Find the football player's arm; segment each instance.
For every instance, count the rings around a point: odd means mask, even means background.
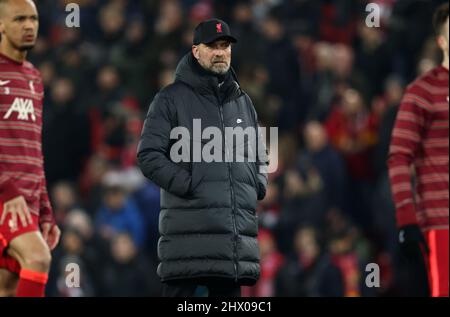
[[[43,176],[41,181],[40,200],[40,208],[39,223],[43,237],[51,251],[57,246],[61,234],[60,230],[56,224],[53,211],[50,202],[48,195],[45,176]]]

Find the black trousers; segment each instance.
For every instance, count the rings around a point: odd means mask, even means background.
[[[233,281],[212,281],[204,284],[207,285],[201,285],[189,280],[174,280],[174,281],[163,282],[163,297],[193,297],[195,293],[198,286],[206,286],[208,290],[208,297],[241,297],[241,286]]]

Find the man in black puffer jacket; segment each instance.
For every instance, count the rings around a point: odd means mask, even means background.
[[[264,198],[267,184],[267,157],[262,135],[258,130],[257,116],[250,98],[240,88],[234,72],[231,68],[231,43],[236,42],[225,22],[215,19],[201,22],[195,30],[192,52],[183,57],[177,68],[175,82],[162,90],[156,95],[149,109],[138,150],[138,161],[144,175],[161,187],[161,211],[159,221],[160,239],[158,245],[159,264],[158,273],[164,285],[163,296],[193,296],[198,285],[208,286],[210,296],[240,296],[240,285],[252,285],[260,278],[259,249],[257,241],[258,225],[255,213],[257,201]],[[250,132],[238,141],[226,136],[230,128]],[[230,155],[245,147],[242,160]],[[213,152],[214,160],[204,158]],[[180,148],[184,159],[178,159]],[[223,145],[216,151],[218,143]]]

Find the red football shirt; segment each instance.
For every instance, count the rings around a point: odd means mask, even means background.
[[[31,213],[40,217],[40,223],[47,222],[53,222],[53,214],[47,193],[42,151],[42,112],[44,89],[40,73],[32,64],[27,61],[20,63],[0,54],[0,201],[4,202],[20,195],[24,195]]]
[[[449,72],[444,66],[439,66],[415,80],[408,88],[400,106],[392,136],[388,163],[391,186],[397,212],[397,221],[399,226],[418,223],[424,230],[433,229],[448,229],[449,205],[449,92]],[[415,175],[415,187],[412,186],[411,177],[412,167],[414,167]]]

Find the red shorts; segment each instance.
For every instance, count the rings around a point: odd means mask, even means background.
[[[442,230],[429,230],[425,235],[430,251],[428,258],[428,266],[431,295],[434,297],[449,297],[449,229],[444,229]]]
[[[12,240],[17,237],[25,233],[39,231],[39,217],[33,214],[31,215],[32,217],[33,223],[25,227],[22,226],[20,219],[17,220],[17,228],[12,228],[11,223],[11,215],[9,214],[6,218],[4,222],[0,226],[0,256],[2,256],[7,247]],[[3,204],[4,203],[0,202],[0,220],[3,212]]]

